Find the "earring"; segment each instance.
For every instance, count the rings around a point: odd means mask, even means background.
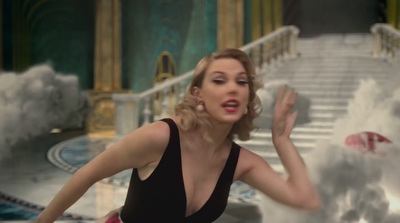
[[[248,113],[248,109],[247,106],[244,112],[244,116],[245,115]]]
[[[199,112],[203,112],[204,110],[204,102],[201,102],[201,100],[197,106],[196,105],[196,110]]]

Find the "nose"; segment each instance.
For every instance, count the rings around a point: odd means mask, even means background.
[[[231,94],[236,94],[238,91],[238,84],[234,81],[230,81],[227,86],[228,92]]]

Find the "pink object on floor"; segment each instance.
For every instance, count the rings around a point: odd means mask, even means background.
[[[113,215],[107,219],[106,223],[121,223],[119,216],[119,213],[117,213]]]
[[[390,140],[383,136],[379,134],[374,132],[364,131],[365,132],[360,132],[355,134],[349,135],[345,140],[345,145],[360,151],[363,152],[370,152],[375,153],[376,151],[376,144],[379,143],[386,143],[390,144],[392,143]]]

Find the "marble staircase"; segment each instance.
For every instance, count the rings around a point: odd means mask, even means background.
[[[288,82],[290,87],[293,87],[298,93],[310,99],[311,105],[308,112],[311,122],[295,126],[292,133],[292,139],[298,150],[303,156],[307,156],[309,152],[315,149],[315,144],[317,140],[321,140],[328,139],[332,133],[335,121],[339,117],[347,113],[347,105],[349,100],[353,98],[353,93],[357,88],[361,79],[373,78],[379,83],[383,83],[392,75],[396,72],[393,65],[382,59],[377,59],[372,57],[371,49],[372,41],[371,35],[367,34],[334,34],[298,40],[298,45],[300,56],[289,63],[286,64],[273,70],[263,70],[261,74],[265,81],[283,80]],[[283,168],[272,143],[271,134],[270,129],[260,129],[254,133],[254,138],[248,141],[237,141],[237,143],[255,152],[260,155],[278,172],[283,173]]]

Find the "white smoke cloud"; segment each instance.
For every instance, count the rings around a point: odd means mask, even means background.
[[[337,120],[335,124],[335,130],[331,140],[319,141],[316,146],[316,150],[309,154],[305,158],[309,171],[323,202],[323,207],[319,212],[311,214],[280,205],[268,198],[264,198],[261,207],[265,222],[328,223],[340,223],[344,222],[361,223],[400,223],[400,170],[397,165],[400,158],[400,145],[399,141],[400,123],[400,87],[392,84],[381,86],[373,80],[365,80],[360,83],[360,88],[354,93],[355,97],[349,102],[347,115]],[[377,151],[382,152],[381,156],[371,153],[363,153],[344,146],[344,140],[346,136],[363,131],[373,131],[386,137],[394,143],[388,144],[383,143],[377,144]],[[399,83],[399,80],[388,81]]]
[[[77,77],[72,75],[64,75],[57,73],[48,65],[40,65],[31,68],[25,72],[20,74],[11,72],[6,72],[0,73],[0,159],[9,153],[11,147],[21,140],[26,140],[32,137],[47,133],[54,128],[81,128],[85,118],[86,108],[86,96],[80,91]]]
[[[354,93],[354,100],[351,100],[348,105],[348,115],[337,120],[334,131],[335,132],[334,139],[342,142],[347,135],[363,131],[371,131],[376,132],[386,137],[397,144],[400,143],[400,138],[398,133],[400,132],[400,86],[394,87],[391,83],[400,83],[400,78],[396,78],[387,82],[389,83],[380,87],[375,80],[371,79],[361,81],[359,89]]]

